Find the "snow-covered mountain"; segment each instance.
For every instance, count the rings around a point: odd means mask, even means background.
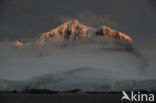
[[[142,53],[137,50],[132,46],[130,37],[122,33],[105,26],[102,26],[97,29],[80,24],[77,20],[71,20],[56,28],[50,31],[43,34],[40,39],[39,43],[43,44],[46,43],[46,45],[42,46],[37,46],[36,41],[29,43],[23,43],[16,41],[10,43],[17,47],[25,47],[21,49],[10,48],[0,44],[0,62],[0,80],[0,91],[14,91],[12,90],[22,91],[32,89],[45,89],[57,91],[69,91],[75,89],[79,89],[83,91],[111,91],[134,90],[156,90],[156,72],[155,68],[148,68],[148,62]],[[56,39],[63,42],[46,42],[49,41],[55,41]]]
[[[132,40],[131,37],[130,37],[127,35],[118,31],[112,29],[104,25],[96,29],[82,24],[77,20],[73,19],[75,20],[72,20],[68,21],[54,29],[53,29],[50,31],[43,33],[40,38],[39,41],[31,42],[23,43],[19,41],[12,41],[8,44],[14,46],[17,48],[20,47],[24,47],[29,46],[33,44],[33,45],[37,45],[39,46],[44,44],[48,42],[49,41],[55,41],[72,40],[78,40],[82,39],[91,38],[102,36],[105,38],[113,39],[118,40],[129,42],[133,41]]]
[[[75,20],[72,20],[68,21],[54,29],[52,29],[52,30],[42,34],[40,38],[40,44],[46,43],[47,41],[52,39],[61,40],[75,40],[84,38],[88,38],[93,36],[97,36],[99,35],[104,36],[110,38],[116,39],[118,40],[122,40],[126,41],[131,42],[132,39],[128,36],[125,34],[112,29],[106,26],[101,26],[101,27],[97,29],[87,26],[86,26],[82,24],[78,22],[80,21],[73,19]]]

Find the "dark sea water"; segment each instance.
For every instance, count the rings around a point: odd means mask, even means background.
[[[120,93],[116,94],[111,93],[107,94],[95,94],[79,93],[69,93],[53,94],[29,94],[7,93],[1,93],[0,96],[0,103],[107,103],[105,102],[110,103],[120,103],[120,100],[122,95]]]

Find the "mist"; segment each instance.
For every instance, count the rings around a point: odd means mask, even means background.
[[[65,71],[77,68],[95,68],[98,70],[104,70],[109,71],[113,73],[116,73],[116,75],[110,73],[108,77],[106,76],[108,78],[119,79],[139,79],[143,78],[147,79],[153,77],[155,72],[153,69],[147,73],[145,72],[149,70],[148,65],[149,64],[145,57],[140,53],[134,49],[135,50],[130,50],[125,47],[120,45],[113,41],[105,40],[106,39],[99,40],[99,38],[95,38],[97,39],[81,40],[76,41],[54,42],[50,42],[50,43],[43,46],[39,46],[33,45],[27,47],[17,48],[10,46],[5,43],[1,43],[0,50],[0,72],[0,78],[2,79],[17,80],[26,80],[42,75],[52,73],[64,72]],[[124,75],[119,75],[122,74]]]

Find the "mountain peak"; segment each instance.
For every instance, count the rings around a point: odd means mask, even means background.
[[[103,25],[99,28],[98,29],[96,32],[97,35],[102,35],[106,37],[112,38],[125,41],[131,42],[132,40],[130,37],[125,34],[118,31],[114,30],[109,27]]]
[[[97,36],[99,35],[110,38],[120,40],[131,42],[132,39],[128,36],[125,34],[118,31],[112,29],[106,26],[104,26],[104,25],[97,29],[95,29],[91,27],[81,24],[78,20],[74,19],[72,20],[70,20],[66,22],[54,29],[52,29],[52,30],[42,34],[40,38],[40,44],[44,44],[45,43],[49,40],[53,39],[60,40],[75,40],[84,38],[88,38],[92,36]]]
[[[75,19],[72,20],[68,21],[54,29],[53,29],[50,31],[42,34],[42,36],[40,38],[40,42],[41,44],[46,42],[51,39],[64,40],[68,40],[66,39],[73,40],[82,38],[86,38],[90,37],[90,34],[91,36],[94,30],[94,28],[87,26],[84,25],[79,23],[79,21]]]
[[[74,20],[70,20],[64,23],[65,24],[79,24],[79,21],[76,19],[72,19]]]

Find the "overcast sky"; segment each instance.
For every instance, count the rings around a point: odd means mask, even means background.
[[[133,38],[134,44],[143,50],[147,51],[154,51],[156,50],[155,46],[156,42],[156,1],[154,0],[0,0],[0,41],[5,40],[22,40],[29,41],[34,39],[38,39],[42,33],[52,29],[56,27],[61,24],[67,20],[76,18],[82,23],[97,28],[101,25],[106,25],[127,34]]]

